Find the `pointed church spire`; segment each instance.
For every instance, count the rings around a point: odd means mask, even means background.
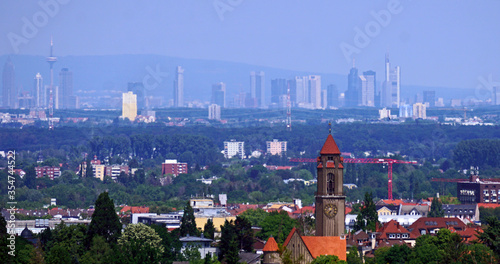
[[[336,143],[331,134],[329,134],[320,152],[321,155],[331,155],[338,154],[340,155],[341,153]]]

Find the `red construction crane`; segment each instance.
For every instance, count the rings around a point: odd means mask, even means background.
[[[419,164],[415,161],[407,161],[391,159],[381,158],[345,158],[343,159],[344,163],[360,163],[383,164],[387,164],[388,166],[388,199],[391,200],[393,199],[392,192],[392,165],[396,163],[397,164]],[[293,162],[317,162],[317,159],[301,158],[291,158],[290,161]]]

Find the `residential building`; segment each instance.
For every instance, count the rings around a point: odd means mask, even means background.
[[[181,252],[182,253],[186,250],[192,247],[197,248],[200,254],[204,258],[216,256],[218,252],[218,248],[210,246],[213,241],[214,240],[207,238],[205,238],[202,232],[201,237],[190,236],[184,237],[179,238],[180,242],[182,243]]]
[[[36,177],[38,178],[47,177],[51,180],[55,179],[53,178],[58,178],[61,174],[60,167],[43,166],[41,167],[35,167]]]
[[[376,207],[377,213],[379,216],[388,215],[398,215],[399,213],[400,206],[398,205],[377,205]]]
[[[106,174],[106,166],[103,164],[92,164],[92,166],[93,174],[95,178],[99,178],[102,182],[103,181]]]
[[[123,171],[127,176],[129,173],[129,169],[128,165],[122,165],[114,164],[112,165],[106,165],[105,167],[106,171],[105,175],[110,177],[114,180],[118,180],[117,179]]]
[[[183,76],[184,70],[181,66],[177,66],[176,69],[176,74],[174,82],[174,89],[173,93],[174,103],[174,107],[183,107],[184,105],[184,78]]]
[[[215,104],[211,104],[208,108],[208,119],[211,120],[215,120],[219,121],[221,118],[221,108],[219,105]]]
[[[429,210],[429,205],[425,204],[412,205],[408,205],[402,204],[401,206],[400,204],[400,209],[399,214],[402,215],[416,216],[427,217]]]
[[[413,105],[413,118],[416,119],[426,119],[426,105],[422,103],[416,103],[414,104]]]
[[[413,246],[415,243],[415,239],[419,236],[413,234],[407,229],[394,219],[382,225],[384,226],[377,230],[378,235],[376,236],[379,246],[385,244],[391,245],[396,244],[409,244]]]
[[[443,203],[442,208],[446,217],[450,218],[451,217],[455,217],[460,219],[464,222],[469,221],[480,221],[480,215],[479,208],[477,203],[472,203],[474,204],[444,204]]]
[[[6,61],[3,68],[2,81],[2,106],[5,108],[17,108],[17,92],[15,80],[15,74],[14,65],[11,60],[10,55]]]
[[[211,104],[216,104],[223,108],[226,108],[226,84],[222,82],[218,82],[220,83],[214,84],[212,85],[212,89]]]
[[[265,88],[265,73],[262,71],[257,72],[253,71],[250,74],[250,84],[251,98],[255,98],[258,107],[262,108],[266,106],[266,101],[265,97],[266,93]]]
[[[379,109],[379,119],[386,119],[391,117],[391,110],[384,107],[383,109]]]
[[[187,174],[188,172],[188,168],[187,163],[183,163],[179,162],[175,159],[167,159],[162,165],[162,173],[163,175],[168,174],[170,174],[175,177],[179,175],[180,174]]]
[[[267,153],[273,155],[278,155],[280,156],[287,151],[287,141],[280,141],[277,139],[273,139],[273,141],[266,141],[267,149]]]
[[[127,118],[131,121],[134,121],[137,116],[137,96],[130,91],[122,94],[122,118]]]
[[[232,158],[233,156],[237,156],[242,159],[246,158],[245,157],[244,142],[242,141],[237,141],[233,139],[229,140],[231,141],[225,141],[224,144],[224,156],[227,160],[228,159]]]
[[[411,225],[408,229],[413,237],[417,237],[423,235],[429,234],[434,235],[441,229],[452,228],[457,231],[463,231],[466,229],[466,225],[458,218],[433,217],[421,217]]]

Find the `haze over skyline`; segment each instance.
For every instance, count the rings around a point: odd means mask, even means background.
[[[50,37],[55,39],[55,56],[138,54],[153,54],[185,58],[204,59],[246,63],[260,66],[321,73],[347,74],[352,65],[350,59],[355,58],[357,68],[363,70],[375,70],[381,78],[384,71],[384,55],[389,51],[392,64],[401,66],[403,84],[465,88],[475,88],[481,84],[480,77],[487,80],[491,76],[493,82],[500,80],[500,52],[497,45],[500,34],[498,11],[500,7],[500,1],[493,0],[483,1],[372,1],[262,1],[226,0],[204,1],[150,1],[145,3],[136,1],[106,2],[91,1],[81,2],[65,0],[41,0],[45,7],[36,1],[1,1],[0,6],[0,55],[13,54],[48,56]],[[33,31],[29,31],[27,24],[32,24]]]

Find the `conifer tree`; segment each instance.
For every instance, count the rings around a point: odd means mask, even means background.
[[[444,210],[443,210],[441,201],[436,197],[434,197],[432,201],[430,211],[428,215],[430,217],[444,217]]]
[[[192,236],[199,236],[200,234],[199,230],[197,229],[195,220],[194,211],[192,207],[190,205],[188,200],[186,207],[185,206],[183,216],[182,218],[180,228],[180,235],[181,237],[189,235]]]
[[[376,231],[376,225],[379,221],[378,220],[378,213],[377,215],[376,207],[373,201],[372,194],[367,192],[365,195],[364,201],[364,205],[361,209],[361,211],[358,215],[354,227],[355,230],[367,230]]]
[[[86,237],[87,246],[90,246],[92,240],[95,235],[98,235],[102,237],[109,243],[115,243],[120,235],[122,226],[118,217],[115,210],[114,204],[112,199],[110,199],[107,192],[104,192],[100,194],[95,203],[95,210],[92,216],[92,219],[87,232],[87,239]]]
[[[204,231],[203,233],[206,238],[214,239],[215,229],[212,219],[208,219],[207,222],[204,227]]]

